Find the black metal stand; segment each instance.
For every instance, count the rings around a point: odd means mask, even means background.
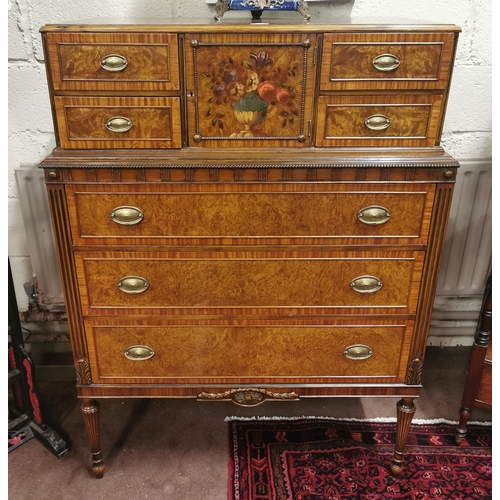
[[[34,374],[34,366],[24,347],[24,342],[10,266],[10,259],[8,265],[8,313],[10,341],[8,347],[8,361],[9,371],[8,378],[9,388],[12,392],[9,403],[8,451],[10,452],[32,438],[37,437],[42,444],[59,459],[69,452],[68,444],[57,433],[43,422],[40,400]]]

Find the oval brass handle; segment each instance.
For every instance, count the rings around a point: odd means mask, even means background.
[[[122,291],[129,294],[139,294],[145,292],[149,286],[149,282],[145,279],[141,277],[137,276],[129,276],[121,278],[118,282],[118,288]]]
[[[365,126],[371,130],[378,131],[384,130],[388,128],[391,124],[391,120],[387,116],[379,114],[375,114],[365,119]]]
[[[109,72],[121,72],[126,68],[128,64],[128,60],[123,56],[116,54],[108,54],[101,60],[100,64],[102,68]]]
[[[381,54],[375,58],[372,62],[373,66],[379,71],[387,72],[392,71],[399,67],[400,63],[401,63],[400,59],[396,56],[392,54]]]
[[[110,131],[118,133],[123,133],[128,131],[132,128],[133,124],[128,118],[122,117],[116,116],[118,117],[113,117],[108,120],[105,125]]]
[[[373,293],[381,289],[383,285],[381,281],[377,277],[369,276],[361,276],[352,280],[350,284],[351,288],[355,291],[359,293]]]
[[[345,348],[344,352],[344,356],[349,359],[358,361],[367,359],[371,357],[374,351],[368,346],[360,344],[355,344],[357,345],[352,345]]]
[[[153,357],[155,353],[150,347],[143,345],[134,345],[126,348],[124,352],[125,357],[133,361],[144,361]]]
[[[139,223],[143,220],[144,216],[143,212],[139,208],[131,206],[120,206],[115,208],[110,212],[110,217],[115,223],[123,225],[134,225]]]
[[[374,206],[363,207],[357,214],[358,219],[363,223],[369,225],[378,225],[386,223],[391,217],[391,212],[387,208],[380,206]]]

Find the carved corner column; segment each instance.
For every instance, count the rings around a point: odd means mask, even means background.
[[[57,255],[59,265],[65,305],[68,321],[68,325],[74,359],[76,369],[79,370],[78,364],[80,359],[88,359],[88,353],[80,307],[80,301],[78,291],[78,283],[73,258],[73,247],[69,217],[64,190],[64,185],[58,183],[50,184],[61,180],[62,173],[58,170],[52,169],[45,174],[50,212],[54,230]]]
[[[397,421],[396,440],[393,458],[390,467],[391,472],[394,476],[398,477],[404,469],[404,462],[403,455],[407,440],[408,435],[410,428],[412,419],[416,409],[412,398],[402,398],[397,404]]]
[[[105,467],[100,443],[99,430],[99,424],[100,406],[97,400],[91,399],[84,399],[82,403],[81,409],[89,437],[92,456],[92,469],[97,479],[103,478]]]

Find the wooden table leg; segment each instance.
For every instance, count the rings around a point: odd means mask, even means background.
[[[92,469],[97,479],[99,479],[103,477],[105,466],[103,459],[99,434],[99,424],[100,404],[95,399],[83,399],[81,409],[89,437],[92,456]]]
[[[411,424],[412,419],[415,412],[416,408],[413,402],[413,398],[402,398],[397,404],[397,419],[396,440],[393,458],[392,462],[390,466],[391,472],[396,477],[400,475],[404,467],[403,453],[406,445],[407,439]]]
[[[482,383],[484,383],[483,375],[483,371],[485,367],[492,330],[492,276],[490,273],[486,285],[480,315],[474,339],[473,347],[468,369],[459,415],[459,422],[455,432],[455,439],[457,444],[461,444],[467,433],[467,424],[471,417],[473,407],[477,404],[476,398]],[[482,401],[482,406],[488,402]]]
[[[470,419],[472,411],[471,409],[464,406],[461,406],[459,414],[459,422],[458,426],[455,430],[455,439],[457,444],[461,443],[465,437],[467,433],[467,424]]]

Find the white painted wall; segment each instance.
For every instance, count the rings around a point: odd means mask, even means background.
[[[176,16],[186,18],[213,17],[213,6],[201,0],[108,0],[8,0],[8,248],[19,307],[25,309],[28,303],[22,284],[32,279],[33,270],[30,258],[30,249],[25,235],[14,171],[22,165],[39,163],[55,146],[39,30],[42,25],[93,19],[95,23],[105,22],[105,18],[151,18],[160,23]],[[442,144],[455,158],[492,158],[492,4],[491,0],[340,0],[311,3],[309,10],[314,19],[335,23],[339,17],[352,16],[374,21],[381,17],[401,17],[418,21],[457,24],[462,28]],[[225,14],[225,18],[250,14],[230,12]],[[298,13],[285,13],[297,17]]]

